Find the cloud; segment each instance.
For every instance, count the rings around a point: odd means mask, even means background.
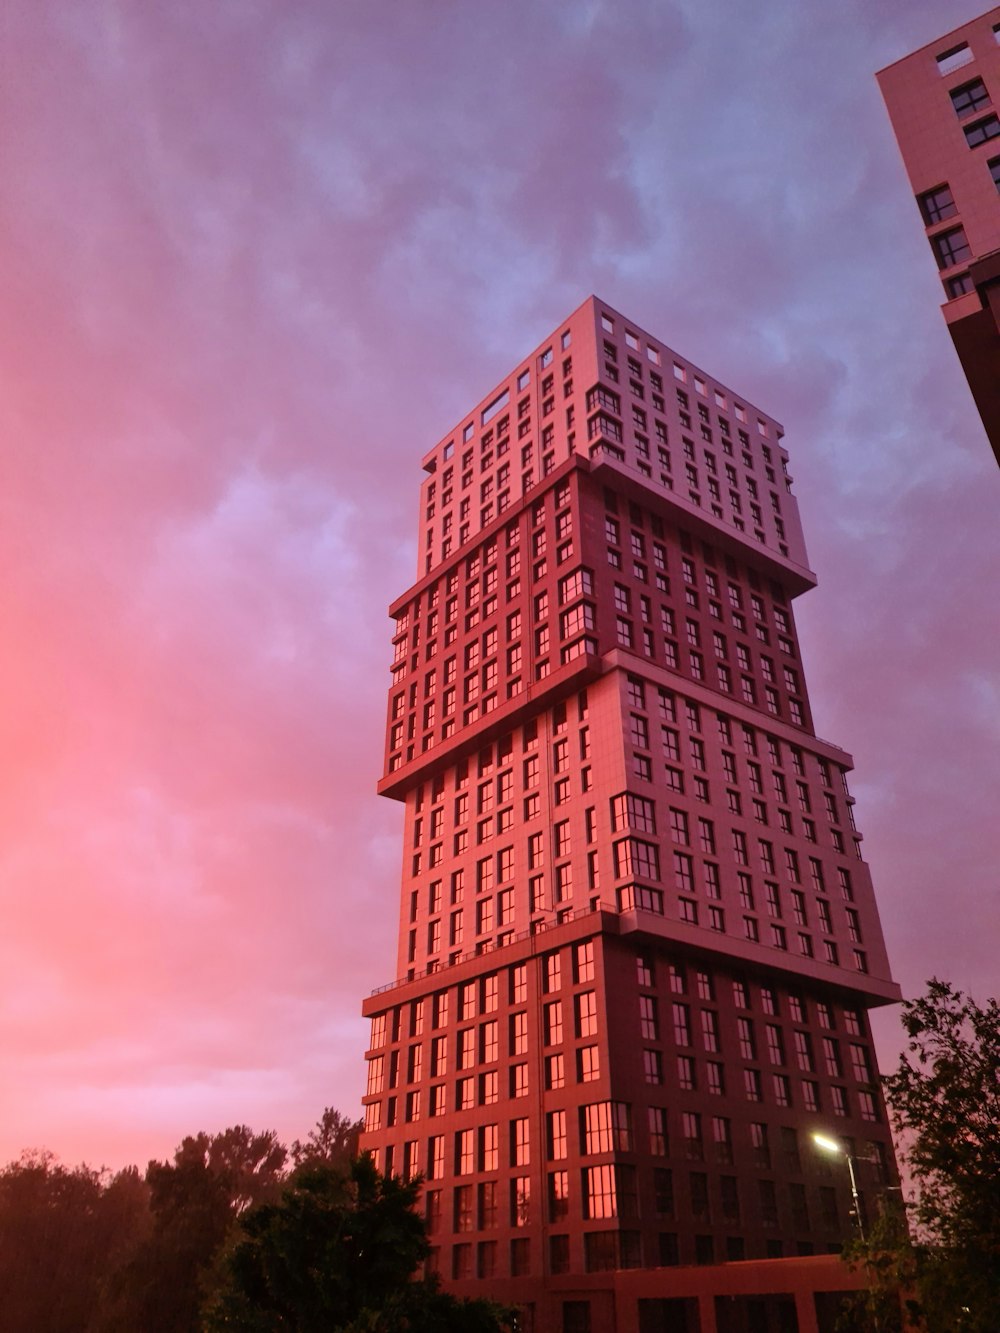
[[[169,1152],[184,1134],[242,1120],[301,1136],[329,1102],[354,1112],[362,1084],[361,996],[394,975],[400,811],[376,798],[389,659],[386,604],[414,578],[418,459],[525,352],[592,289],[785,422],[812,561],[822,580],[798,611],[818,730],[857,752],[859,809],[892,955],[907,991],[936,971],[984,995],[995,983],[984,922],[995,899],[996,679],[983,603],[996,584],[995,471],[938,313],[936,290],[872,71],[968,15],[957,0],[809,9],[784,0],[752,14],[714,3],[463,4],[371,5],[179,4],[138,9],[106,0],[13,6],[5,123],[4,300],[0,305],[0,423],[6,443],[0,529],[6,650],[0,659],[0,904],[0,1082],[13,1090],[0,1125],[0,1154],[36,1142],[112,1164]]]

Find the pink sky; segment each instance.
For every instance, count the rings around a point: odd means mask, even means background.
[[[327,1104],[358,1111],[365,1039],[361,997],[393,976],[399,865],[399,808],[376,797],[390,654],[386,604],[412,580],[420,455],[591,290],[783,421],[818,588],[798,608],[817,731],[855,753],[854,790],[896,974],[908,994],[936,973],[984,998],[997,993],[999,477],[939,312],[940,289],[873,77],[874,70],[972,16],[967,0],[868,0],[735,6],[727,0],[567,0],[563,3],[222,0],[135,6],[118,0],[12,0],[3,32],[0,560],[4,649],[0,659],[0,1162],[30,1145],[112,1167],[170,1153],[183,1135],[240,1122],[302,1136]],[[884,1065],[900,1043],[892,1015],[877,1020]]]

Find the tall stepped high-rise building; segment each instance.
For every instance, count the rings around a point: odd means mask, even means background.
[[[371,1023],[364,1144],[386,1171],[422,1174],[433,1266],[457,1293],[494,1295],[524,1307],[526,1329],[597,1333],[641,1327],[708,1327],[706,1297],[674,1296],[678,1268],[835,1253],[854,1225],[846,1164],[817,1153],[810,1132],[834,1134],[853,1155],[866,1206],[896,1176],[866,1011],[897,999],[847,784],[850,755],[815,735],[792,611],[795,597],[813,587],[779,423],[592,296],[422,459],[418,581],[396,601],[383,794],[406,803],[397,979],[364,1004]]]

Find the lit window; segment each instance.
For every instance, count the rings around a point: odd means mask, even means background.
[[[596,1045],[580,1048],[577,1054],[578,1078],[580,1082],[596,1081],[600,1076],[600,1066],[599,1049]]]

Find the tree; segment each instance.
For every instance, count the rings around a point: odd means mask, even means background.
[[[0,1303],[4,1327],[15,1329],[44,1329],[53,1333],[79,1333],[100,1327],[100,1316],[106,1291],[119,1264],[145,1226],[147,1215],[146,1190],[134,1169],[114,1176],[82,1165],[71,1170],[59,1164],[50,1152],[30,1152],[0,1170]]]
[[[421,1183],[379,1174],[368,1154],[354,1160],[346,1177],[324,1162],[299,1169],[278,1204],[266,1204],[249,1212],[240,1222],[242,1237],[224,1258],[222,1284],[207,1306],[205,1328],[211,1333],[274,1333],[283,1329],[299,1333],[451,1333],[499,1333],[506,1326],[504,1313],[489,1301],[462,1302],[439,1291],[434,1281],[413,1281],[413,1274],[429,1252],[423,1221],[415,1211]]]
[[[352,1121],[333,1108],[327,1107],[305,1141],[294,1140],[291,1149],[291,1156],[296,1169],[323,1163],[345,1173],[349,1170],[351,1161],[356,1157],[363,1120]]]
[[[1000,1005],[992,998],[982,1007],[947,983],[932,978],[924,997],[904,1003],[902,1021],[909,1041],[896,1071],[883,1080],[894,1125],[903,1145],[902,1155],[918,1187],[910,1216],[912,1235],[897,1225],[895,1234],[875,1235],[865,1247],[854,1246],[856,1260],[880,1276],[883,1289],[895,1282],[907,1300],[911,1328],[919,1318],[930,1332],[997,1333],[1000,1328]]]
[[[185,1138],[170,1163],[150,1161],[146,1174],[152,1230],[121,1273],[113,1294],[117,1324],[124,1328],[142,1328],[145,1333],[196,1333],[199,1327],[199,1309],[217,1259],[238,1216],[255,1206],[280,1195],[287,1152],[271,1131],[256,1135],[246,1126],[234,1126],[214,1136],[203,1133]]]

